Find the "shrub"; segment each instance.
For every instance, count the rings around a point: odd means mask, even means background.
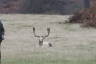
[[[90,7],[92,8],[85,9],[81,11],[77,12],[70,18],[68,23],[81,23],[85,26],[96,27],[96,7]]]

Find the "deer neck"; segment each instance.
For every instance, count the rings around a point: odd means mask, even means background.
[[[43,42],[44,38],[42,37],[40,37],[39,40],[39,45],[42,46],[43,44]]]

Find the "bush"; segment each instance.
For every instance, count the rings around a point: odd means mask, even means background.
[[[96,27],[96,7],[90,7],[92,8],[85,9],[76,13],[70,18],[68,23],[81,23],[85,26],[92,27]]]

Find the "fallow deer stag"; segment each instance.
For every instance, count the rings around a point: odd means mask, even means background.
[[[44,36],[36,35],[35,28],[34,26],[33,28],[33,32],[34,36],[38,38],[39,40],[39,46],[43,46],[44,42],[44,39],[49,36],[50,32],[50,28],[47,28],[47,30],[48,34]],[[47,45],[48,43],[49,47],[52,47],[52,44],[48,42]]]

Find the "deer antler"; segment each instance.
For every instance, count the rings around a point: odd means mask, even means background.
[[[50,28],[47,28],[47,30],[48,34],[44,36],[47,37],[48,37],[50,33]]]
[[[35,32],[35,27],[33,27],[33,33],[35,37],[39,37],[41,36],[37,36]]]
[[[35,32],[35,27],[33,27],[33,32]]]
[[[44,38],[49,36],[50,32],[50,28],[47,28],[47,30],[48,34],[44,36],[41,36]],[[36,35],[35,31],[35,27],[33,27],[33,32],[35,37],[41,37],[37,35]]]

